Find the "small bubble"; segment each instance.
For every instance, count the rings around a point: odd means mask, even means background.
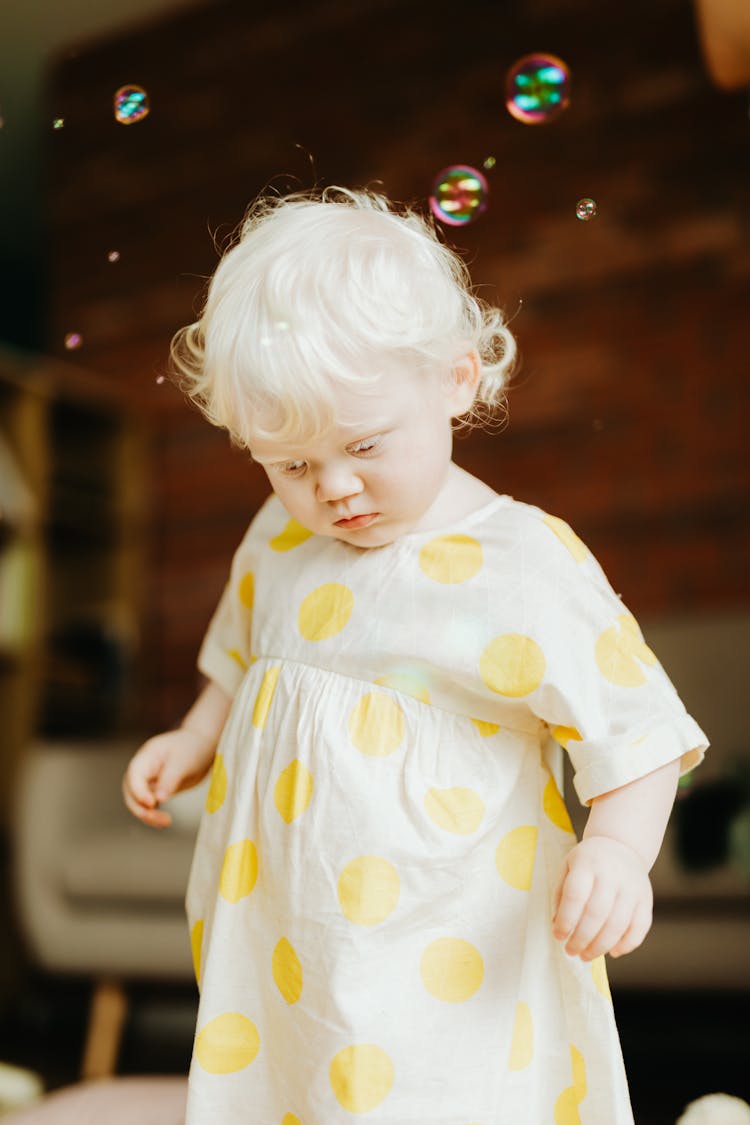
[[[166,380],[166,378],[163,374],[156,377],[155,381],[158,385],[162,385]]]
[[[83,338],[81,334],[77,332],[70,332],[65,335],[64,340],[64,345],[67,350],[75,350],[81,347],[83,342]]]
[[[456,165],[443,169],[434,179],[429,199],[429,206],[434,216],[442,222],[452,226],[462,226],[471,222],[486,210],[489,187],[486,179],[480,171],[470,166]]]
[[[126,85],[119,88],[114,95],[114,114],[117,121],[125,125],[136,123],[144,119],[150,111],[149,97],[147,91],[138,85]]]
[[[52,126],[54,130],[59,130],[63,128],[65,123],[64,118],[58,117],[53,119]]]
[[[495,167],[496,163],[496,157],[491,155],[487,156],[483,162],[483,166],[486,170],[490,170]]]
[[[584,221],[588,221],[597,215],[597,205],[594,199],[586,197],[579,200],[576,206],[576,215],[579,220]]]
[[[107,260],[111,263],[117,263],[120,259],[120,252],[117,250],[110,250],[107,255]]]

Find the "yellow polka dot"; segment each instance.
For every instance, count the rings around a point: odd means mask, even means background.
[[[263,728],[267,719],[280,671],[280,665],[266,670],[263,677],[253,709],[252,720],[253,726],[259,729]]]
[[[295,949],[284,936],[277,944],[272,954],[272,971],[275,982],[282,996],[290,1005],[296,1003],[302,994],[303,980],[302,967]]]
[[[302,525],[295,518],[288,521],[283,530],[269,541],[269,546],[274,550],[278,552],[286,552],[296,547],[311,537],[313,533]]]
[[[288,824],[301,815],[307,808],[311,800],[314,782],[312,775],[305,765],[298,759],[294,759],[279,775],[274,788],[274,800],[277,810],[284,820]]]
[[[564,831],[572,833],[574,830],[566,806],[557,786],[555,779],[551,774],[544,789],[542,801],[544,812],[553,823]]]
[[[375,757],[387,756],[395,751],[403,741],[405,730],[405,719],[402,709],[392,697],[381,693],[370,692],[362,696],[350,713],[348,724],[349,736],[354,746],[363,754]]]
[[[257,848],[250,839],[244,839],[228,846],[225,852],[220,875],[219,890],[225,900],[235,903],[252,892],[257,879],[258,869]]]
[[[554,1109],[554,1125],[581,1125],[581,1121],[578,1106],[585,1096],[587,1089],[585,1066],[583,1057],[576,1047],[570,1044],[573,1081],[572,1085],[564,1089],[557,1098]]]
[[[485,810],[485,803],[475,791],[468,788],[457,787],[443,789],[433,788],[429,790],[424,799],[424,806],[431,819],[441,828],[449,832],[460,835],[469,835],[477,830],[484,816]]]
[[[600,994],[611,1003],[612,999],[606,968],[605,958],[603,955],[591,961],[591,970],[593,979],[596,987]]]
[[[374,1044],[356,1044],[340,1050],[334,1057],[330,1065],[329,1076],[332,1089],[340,1105],[349,1112],[358,1114],[367,1113],[383,1102],[392,1089],[394,1078],[394,1066],[386,1051]]]
[[[552,736],[563,748],[567,750],[568,746],[571,741],[582,741],[582,736],[578,730],[574,727],[570,727],[559,725],[552,728],[551,732]]]
[[[544,654],[538,644],[531,638],[517,634],[506,634],[494,638],[485,648],[480,658],[480,674],[483,681],[490,690],[507,697],[516,698],[530,694],[538,687],[544,677],[546,665]]]
[[[237,1012],[226,1012],[209,1021],[196,1036],[195,1049],[196,1058],[203,1069],[212,1074],[222,1075],[239,1071],[254,1061],[260,1046],[260,1037],[254,1024],[245,1016]]]
[[[426,704],[430,704],[430,696],[426,679],[423,673],[414,669],[399,669],[378,678],[374,681],[376,685],[388,687],[401,693],[417,699]]]
[[[617,624],[603,631],[597,640],[595,650],[597,665],[606,679],[615,684],[626,687],[639,686],[647,680],[640,663],[652,665],[657,663],[656,657],[643,641],[636,621],[630,614],[619,615]]]
[[[554,533],[566,547],[577,563],[583,561],[587,556],[588,552],[586,546],[565,521],[556,516],[545,515],[543,521]]]
[[[574,1087],[566,1087],[556,1100],[554,1110],[554,1119],[555,1125],[581,1125],[581,1121]]]
[[[530,1009],[527,1003],[519,1001],[516,1006],[513,1035],[508,1065],[510,1070],[522,1070],[531,1063],[534,1052],[534,1028]]]
[[[205,807],[207,812],[213,814],[220,809],[225,799],[227,790],[227,774],[222,754],[217,752],[214,759],[209,788],[207,793]]]
[[[227,653],[230,657],[233,660],[246,672],[248,665],[241,653],[236,649],[226,649]]]
[[[468,1000],[477,992],[482,983],[484,972],[483,960],[477,948],[463,939],[446,937],[435,940],[428,945],[420,959],[420,973],[425,986],[434,997],[445,1002],[456,1003]]]
[[[294,1114],[290,1113],[286,1113],[282,1120],[281,1125],[302,1125],[301,1119]]]
[[[501,840],[496,851],[496,865],[498,873],[505,882],[519,890],[529,890],[531,886],[538,831],[537,826],[523,825],[510,831]]]
[[[196,982],[200,983],[201,963],[201,954],[204,926],[204,921],[201,917],[193,925],[190,932],[190,940],[193,965]]]
[[[488,737],[493,735],[500,730],[500,724],[472,718],[471,721],[479,732],[482,737]]]
[[[469,536],[457,534],[436,537],[424,544],[419,553],[419,565],[424,574],[429,578],[437,582],[448,584],[460,583],[468,580],[478,573],[482,566],[483,560],[482,547],[477,540]]]
[[[338,882],[338,896],[342,911],[347,918],[355,924],[367,926],[376,925],[389,916],[396,907],[400,894],[400,879],[394,866],[386,860],[376,856],[367,855],[359,857],[347,864],[341,873]]]
[[[238,585],[238,595],[241,602],[247,609],[252,609],[254,602],[254,574],[251,572],[246,572],[243,576]]]
[[[298,613],[298,626],[301,634],[307,641],[319,641],[327,639],[339,633],[346,625],[350,617],[354,603],[353,592],[346,586],[339,583],[329,583],[320,586],[310,593],[303,601]]]

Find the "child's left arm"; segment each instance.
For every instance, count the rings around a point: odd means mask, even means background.
[[[588,962],[605,953],[617,956],[630,952],[640,945],[651,926],[653,897],[649,873],[659,851],[675,796],[679,771],[678,759],[630,783],[593,799],[589,816],[581,841],[568,853],[554,896],[553,909],[553,935],[565,943],[566,952]]]

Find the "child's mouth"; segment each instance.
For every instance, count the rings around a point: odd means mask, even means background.
[[[341,519],[335,522],[335,526],[346,529],[351,530],[367,527],[375,521],[378,517],[380,513],[372,513],[368,514],[360,515],[347,519]]]

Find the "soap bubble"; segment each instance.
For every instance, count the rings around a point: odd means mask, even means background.
[[[116,120],[121,123],[127,125],[141,121],[147,116],[150,110],[149,99],[147,91],[138,85],[126,85],[119,88],[114,95],[114,111]]]
[[[511,115],[524,124],[539,124],[548,123],[558,117],[570,103],[570,73],[566,64],[556,56],[544,53],[532,53],[521,58],[508,71],[506,79],[506,107]]]
[[[65,123],[63,117],[58,117],[53,119],[52,126],[54,130],[59,130],[63,128]]]
[[[117,263],[120,259],[120,252],[117,250],[110,250],[107,255],[107,260],[111,263]]]
[[[495,167],[496,163],[496,158],[494,155],[490,155],[485,158],[483,162],[483,166],[485,170],[490,170]]]
[[[488,184],[486,178],[479,170],[471,166],[457,165],[443,169],[435,178],[429,199],[429,206],[434,216],[444,223],[454,226],[465,225],[477,218],[487,208]]]
[[[83,338],[81,334],[77,332],[68,332],[64,338],[64,345],[67,350],[71,351],[80,348],[83,343]]]
[[[578,219],[582,221],[588,221],[597,215],[597,204],[592,198],[586,197],[579,200],[576,206],[576,214]]]

